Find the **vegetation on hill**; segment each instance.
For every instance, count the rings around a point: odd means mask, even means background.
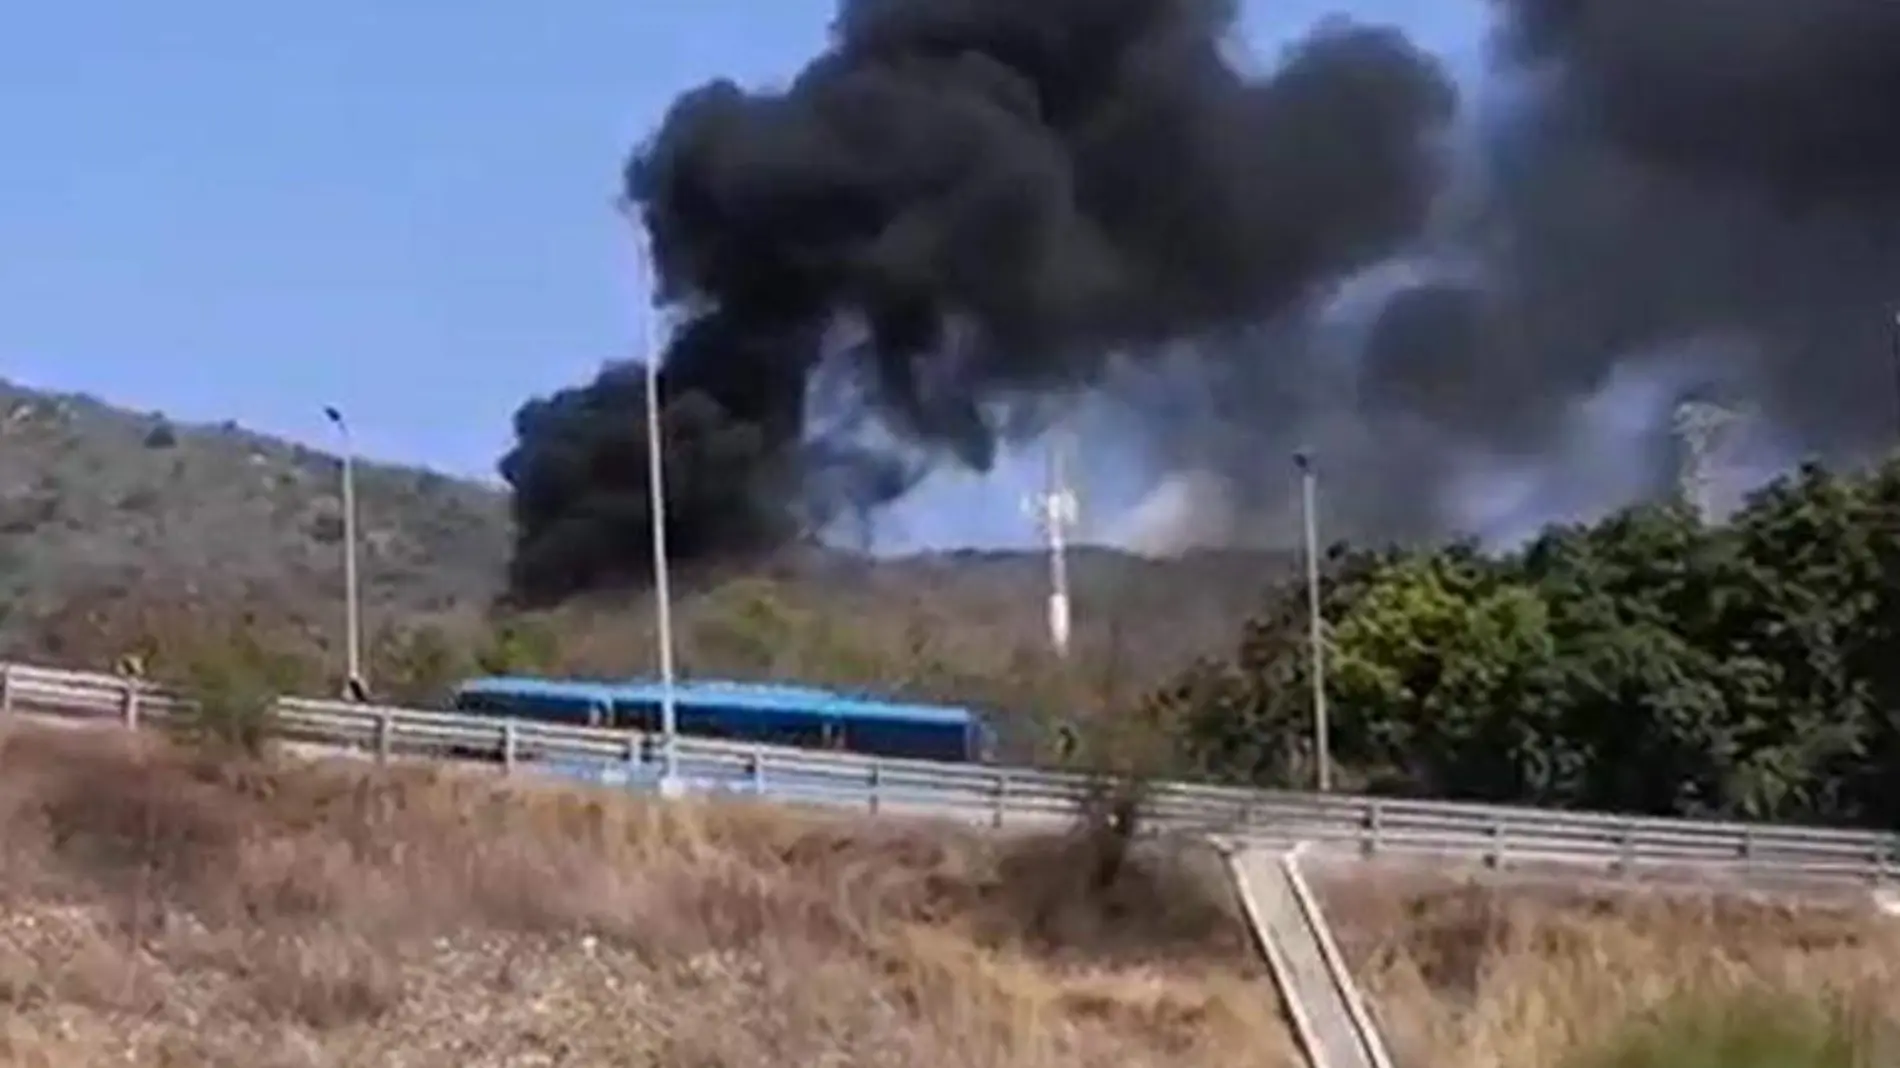
[[[226,426],[189,426],[79,398],[0,385],[0,656],[103,669],[136,652],[157,675],[180,679],[215,672],[266,675],[300,692],[338,692],[342,659],[342,552],[337,457]],[[676,607],[682,668],[699,675],[804,679],[895,695],[968,702],[1007,712],[1033,737],[1042,721],[1130,703],[1195,656],[1216,649],[1290,563],[1283,554],[1215,551],[1161,562],[1107,549],[1078,549],[1070,560],[1077,605],[1076,655],[1068,666],[1055,663],[1046,640],[1046,562],[1039,552],[945,552],[890,559],[801,545],[769,556],[739,572],[695,569],[676,576]],[[553,608],[520,610],[496,603],[508,582],[509,502],[494,488],[413,469],[363,462],[357,470],[369,677],[378,696],[421,704],[438,702],[453,679],[473,672],[515,670],[606,676],[650,673],[655,667],[652,602],[645,592],[594,592]],[[234,656],[260,661],[241,668],[203,662],[241,632]]]
[[[1588,525],[1552,529],[1514,552],[1492,557],[1465,545],[1380,554],[1338,553],[1326,594],[1333,754],[1356,785],[1382,792],[1653,813],[1811,820],[1900,828],[1900,461],[1861,473],[1833,473],[1811,465],[1769,486],[1725,523],[1704,523],[1682,506],[1641,506]],[[1312,747],[1304,611],[1290,591],[1249,625],[1233,655],[1190,672],[1159,699],[1200,770],[1227,779],[1268,783],[1302,782]]]
[[[1900,462],[1862,472],[1802,469],[1762,491],[1728,521],[1707,524],[1679,506],[1634,507],[1588,525],[1554,528],[1513,552],[1489,555],[1468,544],[1405,550],[1333,549],[1324,576],[1333,754],[1344,784],[1372,791],[1670,814],[1727,815],[1900,827]],[[976,704],[1000,715],[1013,759],[1054,759],[1057,724],[1084,724],[1085,758],[1241,782],[1299,786],[1312,780],[1305,595],[1286,555],[1213,551],[1160,562],[1102,549],[1076,553],[1077,648],[1066,662],[1052,656],[1044,636],[1044,563],[1036,553],[943,553],[881,560],[808,546],[774,555],[745,573],[685,575],[675,608],[681,666],[692,675],[792,679],[884,694]],[[306,692],[334,691],[339,680],[340,588],[333,459],[230,429],[179,428],[83,400],[10,392],[0,398],[0,580],[12,583],[0,629],[7,653],[102,668],[136,652],[163,678],[235,677]],[[614,677],[651,671],[656,647],[647,595],[600,592],[532,612],[498,606],[507,542],[505,507],[491,490],[415,472],[363,467],[370,678],[380,697],[428,705],[467,673],[517,671]],[[242,669],[206,663],[220,655],[249,660]]]
[[[0,650],[28,648],[53,616],[93,613],[106,603],[123,600],[264,610],[314,632],[335,626],[343,534],[338,458],[309,448],[226,425],[197,427],[110,406],[89,397],[35,392],[0,381]],[[416,469],[363,461],[357,468],[364,595],[372,613],[439,613],[488,602],[500,585],[509,538],[505,498],[492,488]]]

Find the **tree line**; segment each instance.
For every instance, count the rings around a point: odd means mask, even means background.
[[[1403,551],[1331,550],[1322,591],[1333,762],[1348,786],[1378,793],[1673,815],[1795,820],[1900,829],[1900,461],[1844,474],[1808,465],[1757,492],[1724,522],[1710,523],[1676,503],[1629,508],[1594,523],[1553,527],[1514,551],[1489,555],[1470,543]],[[1289,587],[1248,623],[1232,655],[1200,663],[1158,693],[1147,711],[1171,725],[1189,769],[1217,779],[1266,785],[1304,785],[1312,780],[1313,729],[1304,590]]]

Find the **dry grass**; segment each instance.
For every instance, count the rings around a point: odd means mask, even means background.
[[[730,806],[665,806],[418,771],[199,768],[189,755],[109,733],[15,733],[0,746],[0,1063],[188,1065],[805,1065],[1138,1065],[1240,1062],[1256,1051],[1284,1057],[1287,1041],[1223,901],[1202,897],[1175,864],[1137,865],[1105,893],[1091,893],[1092,862],[1080,840],[997,845],[975,834],[936,828],[895,830]]]
[[[1862,903],[1803,902],[1680,890],[1623,891],[1566,887],[1556,882],[1514,883],[1390,873],[1376,881],[1340,866],[1315,874],[1345,953],[1381,1020],[1396,1057],[1404,1064],[1484,1068],[1564,1066],[1687,1005],[1768,1004],[1792,1013],[1821,1008],[1867,1024],[1868,1065],[1897,1062],[1894,1027],[1900,1024],[1900,927]]]
[[[1153,849],[1105,885],[1086,838],[1003,842],[951,828],[890,826],[726,805],[670,806],[416,770],[212,768],[154,742],[86,731],[0,735],[0,1065],[661,1065],[678,1068],[814,1065],[992,1066],[1296,1064],[1289,1040],[1207,854]],[[1643,906],[1512,899],[1473,890],[1329,888],[1329,899],[1408,1066],[1543,1066],[1686,985],[1824,988],[1893,1005],[1900,946],[1859,917],[1708,903]]]

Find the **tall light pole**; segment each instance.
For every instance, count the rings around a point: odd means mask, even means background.
[[[623,199],[615,206],[633,229],[636,239],[636,261],[641,272],[648,301],[642,320],[641,356],[645,369],[645,415],[648,456],[649,502],[656,623],[661,686],[662,774],[657,788],[662,796],[676,796],[684,791],[678,776],[676,678],[671,610],[669,557],[666,539],[666,500],[663,457],[663,433],[659,375],[660,345],[658,286],[651,258],[653,252],[634,204]]]
[[[1303,450],[1295,454],[1295,464],[1300,472],[1305,566],[1309,619],[1309,654],[1315,741],[1316,785],[1319,792],[1329,792],[1331,787],[1330,746],[1326,687],[1323,621],[1321,612],[1319,546],[1317,515],[1317,472],[1312,454]]]
[[[1894,379],[1896,410],[1895,408],[1896,431],[1900,433],[1900,309],[1896,309],[1893,314],[1890,335],[1890,360]]]
[[[342,684],[342,695],[347,700],[361,700],[366,696],[368,683],[364,675],[361,654],[361,632],[354,446],[348,423],[340,409],[334,406],[327,406],[323,409],[326,417],[337,430],[341,445],[341,493],[343,518],[346,649],[346,674]]]
[[[1067,465],[1069,440],[1065,431],[1057,430],[1052,435],[1048,454],[1046,484],[1042,493],[1030,496],[1026,508],[1042,529],[1047,545],[1050,575],[1048,625],[1052,647],[1059,657],[1066,657],[1070,651],[1072,628],[1072,608],[1067,560],[1069,533],[1079,518],[1078,502],[1069,484]]]

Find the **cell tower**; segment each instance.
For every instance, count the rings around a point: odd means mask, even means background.
[[[1025,503],[1026,509],[1043,534],[1048,553],[1050,580],[1048,623],[1051,644],[1058,656],[1067,656],[1070,646],[1072,615],[1067,559],[1070,534],[1079,521],[1079,504],[1069,482],[1068,467],[1074,440],[1065,430],[1057,429],[1051,433],[1047,457],[1046,483],[1043,492],[1030,496]]]
[[[1719,472],[1716,461],[1730,431],[1740,418],[1740,413],[1717,403],[1699,400],[1688,400],[1678,404],[1674,410],[1672,427],[1679,451],[1677,490],[1681,500],[1705,521],[1714,511],[1713,493]]]

